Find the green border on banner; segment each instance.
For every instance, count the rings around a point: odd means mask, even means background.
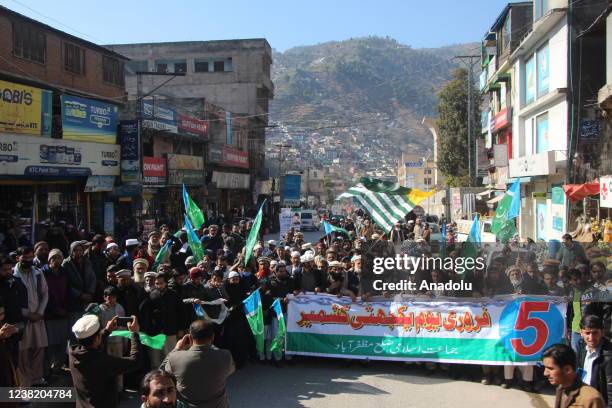
[[[517,363],[534,363],[539,359],[522,358],[515,354],[509,353],[499,339],[482,339],[414,337],[401,337],[342,335],[330,335],[314,333],[288,332],[286,340],[286,354],[296,354],[335,357],[345,357],[375,359],[401,360],[408,361],[413,358],[418,361],[459,362],[468,362],[498,365],[506,364],[510,361]]]

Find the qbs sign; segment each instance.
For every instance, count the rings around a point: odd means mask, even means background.
[[[15,133],[25,134],[38,136],[43,135],[47,136],[51,134],[52,106],[52,92],[33,87],[5,81],[0,81],[0,132]]]

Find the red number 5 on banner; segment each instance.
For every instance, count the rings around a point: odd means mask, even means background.
[[[510,341],[513,348],[518,354],[525,356],[533,355],[541,351],[541,350],[546,343],[549,335],[549,330],[545,321],[538,317],[534,317],[530,316],[531,313],[540,312],[548,312],[550,308],[550,303],[546,302],[532,301],[525,301],[520,304],[514,328],[515,331],[523,331],[532,327],[535,331],[535,338],[530,344],[526,342],[527,333],[523,332],[519,337],[512,338]]]

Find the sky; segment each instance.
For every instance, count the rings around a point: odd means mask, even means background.
[[[0,4],[6,7],[69,33],[99,44],[232,39],[239,38],[266,38],[273,48],[283,52],[292,47],[372,35],[392,37],[401,43],[415,48],[440,46],[468,42],[480,41],[508,1],[504,0],[307,0],[215,0],[178,0],[170,1],[148,0],[107,0],[103,1],[45,0],[0,0]]]

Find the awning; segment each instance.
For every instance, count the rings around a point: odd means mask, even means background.
[[[494,190],[489,189],[482,192],[476,194],[476,198],[477,197],[480,199],[485,196],[490,196],[490,194],[497,190]]]
[[[579,201],[589,196],[598,195],[600,192],[600,184],[598,180],[596,180],[591,182],[582,184],[569,184],[563,185],[563,188],[567,197],[573,202]]]
[[[498,202],[502,200],[505,195],[505,192],[504,194],[500,194],[492,199],[487,201],[487,204],[493,204]]]

